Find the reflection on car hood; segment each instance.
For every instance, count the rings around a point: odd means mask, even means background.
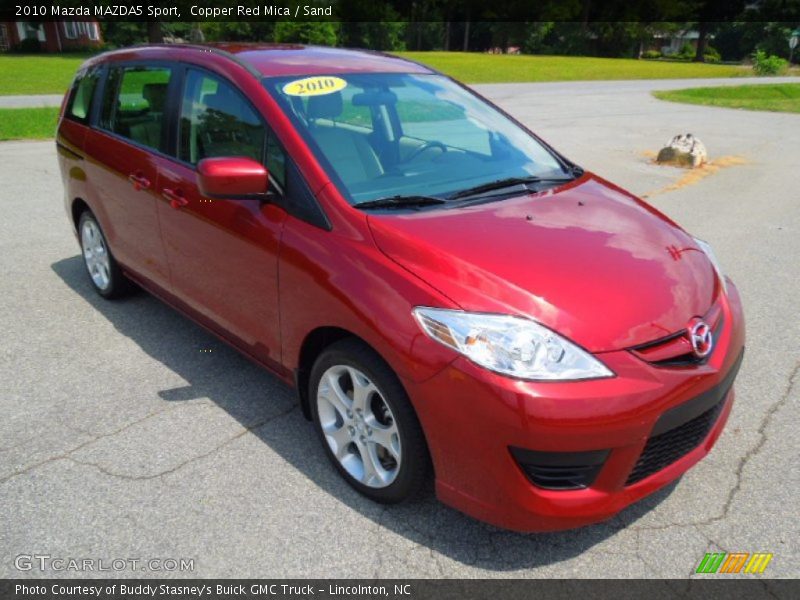
[[[589,173],[578,180],[546,192],[458,208],[424,210],[412,213],[369,215],[369,222],[377,245],[386,255],[430,284],[465,310],[525,315],[561,333],[591,351],[598,352],[631,347],[683,329],[691,317],[703,315],[711,306],[715,287],[713,267],[691,237],[663,215],[626,192]]]

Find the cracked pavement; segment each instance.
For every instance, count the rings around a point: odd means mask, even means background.
[[[800,161],[800,115],[759,113],[660,102],[649,91],[708,82],[634,82],[476,85],[572,159],[637,194],[664,189],[681,179],[682,171],[653,165],[647,155],[677,133],[692,132],[706,143],[711,157],[738,156],[745,161],[687,186],[653,195],[652,203],[690,231],[712,243],[725,269],[741,289],[748,322],[748,350],[737,383],[737,398],[727,428],[711,454],[676,483],[602,524],[571,532],[525,535],[502,531],[467,518],[429,498],[407,506],[385,508],[359,497],[334,472],[288,388],[163,304],[143,293],[121,302],[104,302],[91,291],[61,204],[62,191],[52,142],[0,143],[2,293],[0,297],[0,411],[0,577],[70,576],[75,574],[14,570],[14,558],[20,554],[83,557],[195,558],[194,573],[118,573],[122,576],[279,577],[691,577],[705,551],[773,552],[769,576],[798,577],[800,469],[796,466],[800,448],[795,415],[800,397],[800,323],[795,308],[800,279],[800,205],[797,201],[797,166]]]

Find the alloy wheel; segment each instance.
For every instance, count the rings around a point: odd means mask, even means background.
[[[110,263],[108,250],[105,241],[97,223],[91,219],[85,219],[81,229],[81,242],[84,259],[87,269],[95,285],[101,290],[106,290],[110,283]]]
[[[326,442],[336,459],[351,477],[367,487],[380,488],[389,486],[397,477],[402,461],[402,450],[398,426],[390,407],[378,388],[364,373],[348,365],[335,365],[325,371],[319,382],[316,400],[320,423]]]

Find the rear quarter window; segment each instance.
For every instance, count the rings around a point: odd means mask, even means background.
[[[84,123],[88,121],[91,113],[92,102],[99,78],[99,71],[96,69],[79,74],[76,78],[72,88],[71,94],[65,114],[66,118]]]

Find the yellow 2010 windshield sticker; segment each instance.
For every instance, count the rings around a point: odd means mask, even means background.
[[[347,86],[347,82],[342,78],[331,76],[314,76],[290,82],[284,85],[282,89],[286,95],[303,97],[324,95],[333,93],[342,90]]]

